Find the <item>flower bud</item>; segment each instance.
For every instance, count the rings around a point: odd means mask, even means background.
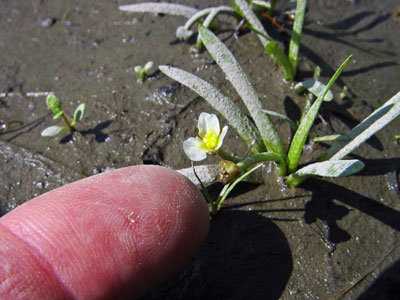
[[[240,170],[236,164],[232,162],[225,160],[223,160],[219,162],[218,171],[219,169],[219,178],[221,182],[225,185],[225,184],[230,183],[237,179],[240,175],[241,174]]]

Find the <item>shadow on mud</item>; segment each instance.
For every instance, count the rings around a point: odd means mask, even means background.
[[[345,216],[349,213],[349,209],[344,206],[338,205],[333,202],[334,199],[354,208],[374,218],[400,232],[400,212],[397,211],[375,200],[343,187],[330,182],[313,178],[308,181],[303,188],[312,192],[312,199],[305,205],[305,221],[312,224],[317,218],[324,221],[331,228],[328,238],[329,241],[335,243],[346,241],[351,238],[349,234],[338,226],[336,222]]]
[[[369,288],[367,288],[356,300],[373,300],[377,299],[388,300],[394,300],[399,298],[400,292],[400,262],[399,260],[393,264],[380,275]]]
[[[151,292],[141,300],[160,299],[244,299],[250,300],[267,299],[279,299],[287,283],[292,272],[292,256],[288,242],[280,229],[270,220],[251,212],[237,211],[221,211],[211,222],[210,232],[204,244],[194,258],[178,273],[164,284]]]
[[[97,125],[95,128],[79,132],[84,136],[89,135],[94,135],[95,137],[95,141],[98,143],[104,143],[108,136],[108,134],[104,133],[103,130],[110,126],[112,122],[112,120],[108,120]],[[73,134],[69,134],[60,140],[60,144],[65,144],[72,140],[73,140]]]

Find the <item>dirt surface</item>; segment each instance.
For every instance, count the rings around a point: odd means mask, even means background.
[[[191,166],[183,152],[182,141],[196,132],[195,121],[201,111],[214,112],[205,101],[155,70],[142,85],[137,83],[134,67],[153,59],[155,65],[169,64],[191,72],[207,80],[233,99],[237,95],[207,53],[196,54],[190,51],[194,41],[183,43],[176,40],[175,29],[186,21],[183,17],[122,13],[117,6],[140,1],[20,1],[2,0],[0,4],[0,92],[9,95],[0,98],[0,211],[2,215],[35,196],[72,181],[115,168],[145,163],[159,164],[178,169]],[[212,220],[210,234],[200,251],[183,270],[143,299],[392,299],[399,294],[400,250],[399,240],[400,220],[400,202],[398,178],[400,166],[400,148],[393,136],[400,133],[400,120],[396,120],[352,154],[366,163],[366,169],[356,176],[332,180],[314,179],[297,188],[286,188],[273,165],[266,165],[260,175],[264,183],[257,185],[242,184],[228,200],[220,214]],[[343,60],[351,53],[354,58],[333,88],[335,101],[323,105],[322,116],[326,122],[318,121],[310,136],[346,132],[399,90],[400,74],[400,31],[399,6],[397,0],[348,0],[333,1],[317,0],[309,3],[302,40],[299,80],[312,76],[315,64],[322,68],[322,81],[326,82]],[[284,81],[282,72],[264,53],[255,34],[243,33],[236,39],[232,34],[237,22],[231,17],[221,17],[217,34],[232,51],[256,88],[266,108],[297,118],[304,102],[303,97],[293,94],[290,83]],[[39,132],[55,123],[45,104],[45,97],[28,96],[30,92],[53,92],[61,99],[64,110],[71,114],[79,103],[86,102],[85,118],[73,135],[64,134],[53,138],[42,138]],[[265,19],[267,31],[284,46],[288,42],[290,23],[283,13],[287,9],[286,1],[278,1],[275,18],[286,30],[282,32]],[[240,156],[247,149],[230,129],[226,138],[227,147]],[[304,163],[316,157],[326,148],[323,144],[306,144]],[[218,4],[229,5],[229,1],[178,1],[172,1],[200,8]],[[291,133],[288,125],[277,120],[276,125],[284,142],[289,143]],[[339,93],[345,84],[349,88],[348,97],[340,100]],[[221,186],[214,183],[209,189],[215,194]],[[210,158],[207,163],[217,162],[215,158]]]

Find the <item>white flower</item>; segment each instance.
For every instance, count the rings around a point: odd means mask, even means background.
[[[228,129],[228,126],[224,126],[224,128],[220,131],[220,125],[217,116],[213,114],[202,112],[199,117],[198,124],[198,128],[199,132],[197,137],[192,137],[184,141],[183,146],[184,151],[189,158],[193,161],[199,161],[203,160],[207,157],[207,153],[211,154],[215,154],[222,144]]]

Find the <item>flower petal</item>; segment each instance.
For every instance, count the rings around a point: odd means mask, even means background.
[[[202,138],[206,135],[207,131],[207,119],[209,114],[205,112],[202,112],[199,117],[198,123],[198,127],[199,133],[198,135]]]
[[[218,135],[220,134],[220,126],[219,121],[216,115],[214,114],[208,114],[206,117],[207,133],[210,132],[212,132]]]
[[[183,146],[184,151],[187,156],[188,156],[190,160],[195,161],[199,161],[204,160],[207,156],[207,155],[206,151],[201,148],[201,144],[202,142],[200,138],[196,138],[192,137],[184,141]]]
[[[222,130],[220,135],[219,136],[219,142],[217,148],[216,146],[216,150],[217,150],[222,146],[224,138],[227,132],[228,128],[228,126],[224,126]]]

